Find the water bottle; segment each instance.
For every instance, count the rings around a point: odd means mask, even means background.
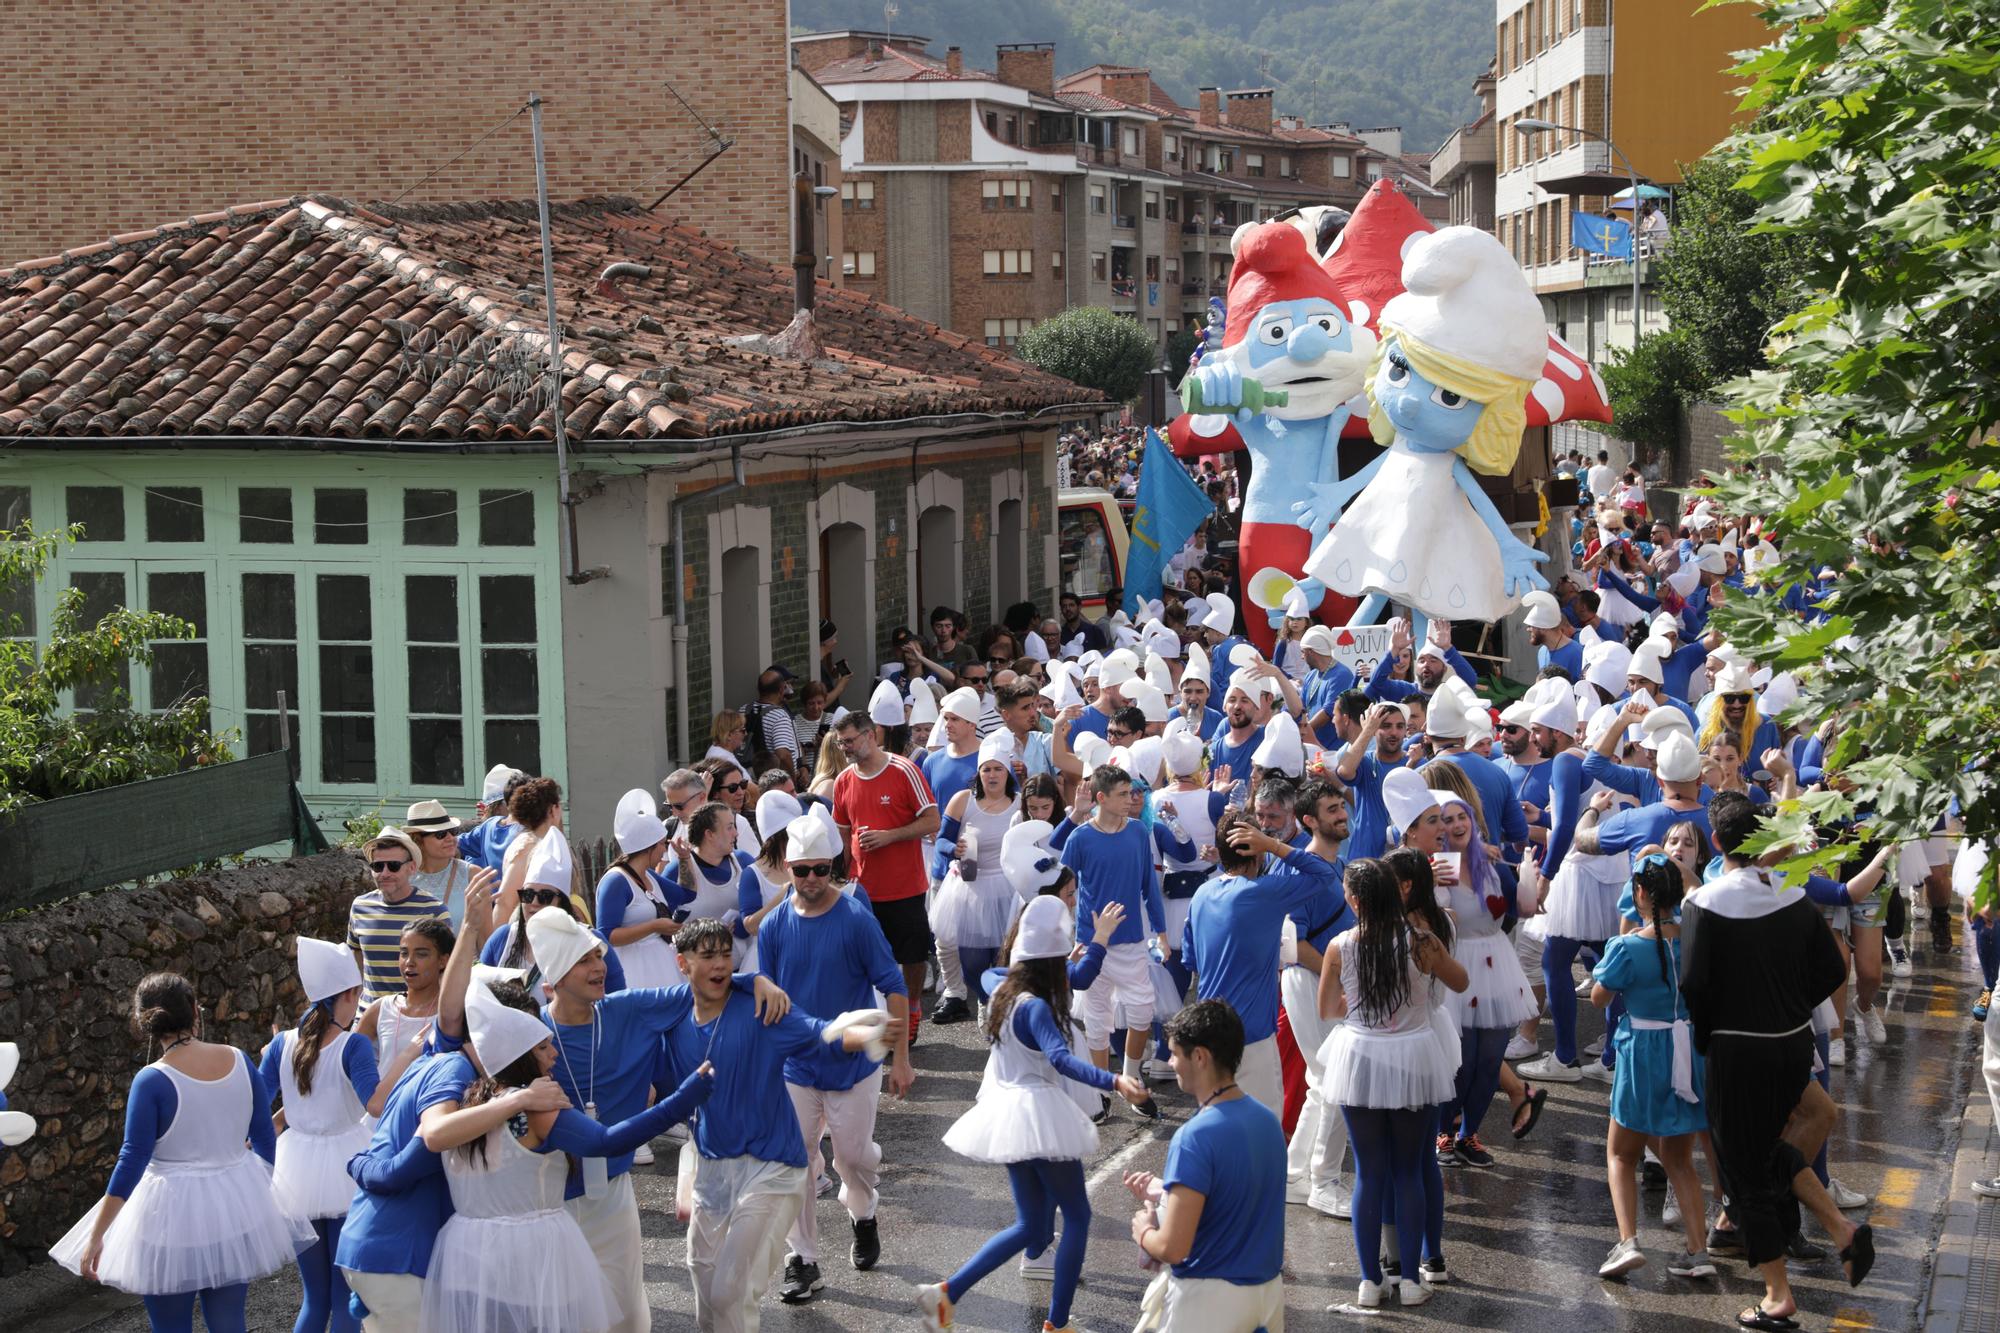
[[[958,860],[958,867],[961,880],[967,883],[975,882],[978,876],[979,838],[977,830],[967,829],[961,835],[965,850]]]

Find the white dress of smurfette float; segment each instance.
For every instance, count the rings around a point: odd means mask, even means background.
[[[974,1104],[944,1133],[943,1144],[966,1159],[1003,1165],[1033,1159],[1082,1160],[1096,1154],[1098,1133],[1073,1087],[1088,1095],[1091,1111],[1098,1109],[1098,1091],[1068,1079],[1055,1068],[1046,1054],[1028,1046],[1015,1034],[1012,1012],[1001,1021],[999,1035],[990,1049],[982,1084]]]
[[[1539,1008],[1515,947],[1478,893],[1466,883],[1450,886],[1448,906],[1455,917],[1454,956],[1469,973],[1467,991],[1446,993],[1445,1002],[1460,1028],[1483,1029],[1510,1027],[1538,1015]]]
[[[268,1111],[255,1105],[248,1065],[239,1054],[225,1078],[200,1080],[159,1061],[153,1065],[173,1082],[177,1104],[171,1125],[157,1140],[145,1173],[105,1232],[97,1279],[108,1286],[137,1295],[172,1295],[251,1282],[286,1267],[317,1238],[309,1225],[287,1218],[276,1203],[269,1167],[245,1145],[250,1116]],[[102,1202],[101,1198],[49,1252],[60,1266],[78,1275]]]
[[[289,1217],[306,1220],[344,1217],[356,1190],[347,1172],[348,1160],[367,1149],[373,1132],[364,1108],[342,1064],[343,1049],[353,1034],[342,1031],[319,1052],[310,1093],[299,1090],[292,1057],[300,1035],[294,1029],[279,1036],[285,1046],[280,1063],[280,1081],[286,1128],[277,1139],[271,1186],[280,1208]]]
[[[1332,942],[1341,953],[1341,980],[1348,1011],[1344,1021],[1336,1025],[1321,1048],[1323,1099],[1335,1105],[1383,1109],[1410,1109],[1439,1104],[1453,1097],[1458,1060],[1457,1033],[1442,1005],[1433,999],[1431,981],[1411,960],[1408,966],[1408,997],[1398,1009],[1386,1016],[1365,1015],[1360,1004],[1360,977],[1353,950],[1359,931],[1349,929]]]
[[[1598,943],[1619,934],[1620,928],[1617,903],[1630,872],[1630,853],[1582,854],[1572,845],[1545,892],[1544,935]],[[1596,793],[1612,790],[1595,781],[1580,795],[1578,809],[1586,809]],[[1632,804],[1630,798],[1613,792],[1622,805]]]
[[[1304,573],[1340,593],[1358,597],[1376,593],[1454,619],[1497,621],[1508,615],[1518,602],[1504,594],[1499,556],[1494,540],[1453,478],[1457,452],[1418,452],[1398,436],[1381,459],[1381,468],[1306,559]]]
[[[429,1333],[533,1333],[538,1330],[590,1333],[608,1328],[620,1316],[618,1301],[579,1225],[563,1206],[566,1160],[561,1152],[538,1154],[524,1147],[504,1125],[486,1134],[483,1158],[456,1147],[442,1155],[454,1212],[437,1236],[424,1289],[422,1327]]]
[[[955,858],[932,901],[929,918],[933,930],[939,937],[969,948],[999,948],[1023,902],[1000,867],[1002,844],[1020,806],[1018,797],[998,813],[984,812],[977,800],[969,795],[960,827],[976,841],[976,854],[970,858]],[[969,881],[962,876],[968,859],[975,875]]]

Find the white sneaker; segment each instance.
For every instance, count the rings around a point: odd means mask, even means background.
[[[1406,1308],[1422,1305],[1430,1300],[1433,1294],[1432,1289],[1418,1280],[1404,1278],[1397,1282],[1399,1303]]]
[[[1870,1043],[1877,1045],[1886,1043],[1888,1039],[1888,1031],[1879,1007],[1860,1011],[1861,1025]]]
[[[1517,1073],[1524,1079],[1552,1083],[1577,1083],[1585,1076],[1580,1066],[1562,1064],[1552,1052],[1534,1060],[1517,1065]]]
[[[1643,1266],[1648,1263],[1635,1238],[1622,1239],[1611,1249],[1598,1269],[1598,1276],[1605,1279],[1617,1277]]]
[[[1351,1220],[1350,1202],[1347,1196],[1342,1195],[1337,1188],[1327,1187],[1310,1193],[1306,1200],[1306,1206],[1316,1212],[1341,1220]]]
[[[837,1188],[835,1180],[831,1173],[823,1172],[816,1178],[815,1191],[816,1197],[822,1198],[831,1196]]]
[[[1378,1309],[1382,1302],[1382,1285],[1365,1279],[1359,1283],[1355,1304],[1364,1309]],[[1337,1306],[1329,1308],[1337,1310]]]
[[[1900,940],[1889,944],[1888,950],[1891,973],[1898,978],[1907,978],[1912,975],[1913,969],[1908,949]]]
[[[927,1333],[942,1333],[951,1326],[951,1304],[946,1296],[944,1283],[918,1285],[917,1291],[917,1305]]]
[[[1604,1047],[1604,1042],[1601,1038],[1586,1045],[1581,1054],[1587,1058],[1598,1057],[1602,1055]]]
[[[1593,976],[1587,976],[1576,986],[1575,993],[1579,998],[1588,998],[1592,993],[1595,983]]]
[[[1509,1039],[1503,1058],[1509,1061],[1517,1061],[1532,1058],[1538,1053],[1538,1044],[1535,1039],[1522,1036],[1518,1032]]]
[[[646,1166],[653,1165],[655,1161],[655,1156],[649,1144],[642,1144],[633,1151],[633,1166]]]
[[[1683,1214],[1678,1202],[1677,1197],[1670,1188],[1664,1203],[1661,1222],[1663,1226],[1670,1227],[1678,1226],[1683,1219]]]
[[[1871,1201],[1871,1196],[1848,1187],[1837,1178],[1830,1177],[1826,1190],[1837,1208],[1844,1210],[1867,1207]]]
[[[1840,1068],[1845,1066],[1847,1061],[1846,1041],[1844,1037],[1833,1037],[1829,1044],[1829,1052],[1826,1063],[1831,1068]]]
[[[1615,1075],[1614,1070],[1605,1066],[1599,1060],[1591,1059],[1583,1062],[1581,1066],[1581,1073],[1585,1079],[1599,1082],[1608,1085],[1613,1083]]]
[[[1035,1280],[1048,1281],[1053,1280],[1054,1268],[1055,1243],[1053,1239],[1049,1246],[1039,1255],[1031,1258],[1024,1253],[1018,1265],[1018,1271],[1021,1276]]]

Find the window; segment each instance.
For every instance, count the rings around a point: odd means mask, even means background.
[[[1281,155],[1279,159],[1279,175],[1283,178],[1290,178],[1294,175],[1292,160],[1289,155]]]
[[[71,525],[82,524],[85,529],[79,538],[80,542],[122,542],[125,538],[125,513],[123,488],[118,486],[68,486],[66,490],[66,522]]]
[[[292,717],[292,744],[296,744],[300,706],[296,583],[292,573],[245,573],[241,582],[241,628],[244,660],[243,697],[246,713],[246,738],[251,755],[288,748],[280,736],[278,712],[281,692]]]
[[[368,493],[361,489],[337,488],[317,488],[314,493],[314,541],[322,545],[366,545],[368,541]]]
[[[146,487],[144,493],[147,538],[148,542],[201,542],[204,533],[202,492],[199,487]]]
[[[1150,282],[1158,282],[1160,277],[1160,260],[1158,256],[1148,255],[1144,261],[1144,267],[1145,279]]]
[[[1004,179],[982,181],[982,206],[988,210],[1001,209],[1019,209],[1031,207],[1032,183],[1027,180]]]
[[[511,762],[529,772],[541,772],[539,661],[535,593],[536,579],[526,575],[484,575],[479,578],[479,630],[485,753],[489,755],[513,755]]]
[[[1064,184],[1060,179],[1050,183],[1048,191],[1051,199],[1052,210],[1058,212],[1062,210],[1064,202]]]
[[[0,639],[15,638],[32,639],[36,632],[35,582],[32,578],[21,577],[0,583]],[[31,494],[26,486],[0,486],[0,532],[12,532],[31,520]]]
[[[1091,255],[1092,279],[1099,282],[1106,281],[1108,276],[1108,264],[1107,255],[1101,252],[1096,252]]]
[[[998,113],[990,110],[984,113],[985,127],[989,134],[997,138],[999,134]]]
[[[293,538],[292,494],[288,488],[245,487],[236,492],[239,515],[239,539],[246,544],[292,544]]]
[[[522,490],[480,490],[479,544],[483,547],[494,546],[531,546],[535,543],[533,493]]]
[[[1160,195],[1158,191],[1144,191],[1143,200],[1143,213],[1146,218],[1157,220],[1160,216]]]
[[[1006,318],[1002,319],[988,319],[984,321],[985,340],[987,345],[994,347],[1015,345],[1019,337],[1032,327],[1033,321],[1029,319]]]
[[[452,575],[414,574],[405,577],[405,651],[408,670],[409,702],[410,775],[413,783],[459,786],[464,783],[463,663],[460,650],[460,580]]]
[[[1234,149],[1224,149],[1220,151],[1218,169],[1221,174],[1231,174],[1234,169]]]
[[[1332,159],[1333,176],[1341,180],[1352,177],[1352,159],[1345,155],[1335,155]]]
[[[873,210],[875,203],[875,184],[870,181],[844,181],[841,186],[841,196],[844,207],[849,207],[859,210]]]
[[[1052,274],[1060,276],[1063,271],[1063,252],[1059,250],[1050,253],[1050,269]]]
[[[1179,162],[1180,142],[1178,135],[1169,133],[1163,135],[1163,154],[1166,162]]]
[[[1165,273],[1165,281],[1170,285],[1178,284],[1180,280],[1180,260],[1176,257],[1169,257],[1166,262]]]
[[[195,628],[196,637],[189,640],[157,640],[151,645],[154,659],[148,671],[148,706],[154,711],[165,711],[188,699],[210,696],[208,630],[210,619],[207,610],[207,574],[198,570],[162,570],[146,572],[146,609],[178,617]]]
[[[1165,220],[1172,222],[1179,220],[1179,197],[1169,195],[1165,201]]]
[[[403,490],[403,538],[406,546],[456,546],[458,539],[457,491],[448,489],[412,489]]]
[[[1004,118],[1003,124],[1002,137],[1007,144],[1019,144],[1018,121],[1014,115],[1009,115]]]
[[[1032,275],[1032,251],[1023,249],[988,250],[983,253],[983,273],[987,276],[1023,276]]]
[[[1383,169],[1382,162],[1372,161],[1366,164],[1365,172],[1367,179],[1372,181],[1381,179]]]
[[[1098,215],[1102,215],[1108,212],[1105,185],[1092,183],[1089,188],[1090,213]]]
[[[871,251],[854,252],[849,250],[843,254],[843,275],[850,277],[873,278],[876,274],[876,253]]]
[[[1248,176],[1259,179],[1265,175],[1263,154],[1256,153],[1245,153],[1245,169]]]
[[[376,760],[372,632],[373,609],[369,576],[323,573],[316,576],[319,688],[320,776],[327,783],[373,783],[376,778]]]
[[[1122,137],[1123,153],[1128,156],[1137,156],[1140,151],[1140,137],[1139,130],[1135,127],[1124,127]]]

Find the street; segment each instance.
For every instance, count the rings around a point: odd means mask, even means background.
[[[1670,1277],[1663,1266],[1679,1236],[1658,1224],[1664,1191],[1644,1190],[1641,1242],[1652,1262],[1620,1283],[1599,1281],[1594,1269],[1616,1237],[1602,1166],[1607,1086],[1588,1081],[1553,1089],[1542,1122],[1523,1144],[1506,1137],[1504,1099],[1488,1122],[1498,1130],[1493,1170],[1447,1170],[1446,1256],[1452,1279],[1428,1306],[1405,1317],[1388,1301],[1382,1315],[1412,1327],[1671,1330],[1728,1325],[1760,1290],[1740,1263],[1719,1259],[1720,1278],[1702,1283]],[[1937,973],[1919,953],[1916,975],[1886,992],[1890,1042],[1880,1050],[1851,1037],[1849,1064],[1834,1073],[1833,1093],[1843,1109],[1831,1151],[1833,1174],[1870,1195],[1879,1261],[1861,1288],[1848,1289],[1833,1258],[1792,1267],[1804,1327],[1901,1329],[1916,1326],[1965,1099],[1979,1090],[1977,1032],[1965,1016],[1972,962],[1959,952]],[[819,1200],[825,1288],[807,1307],[788,1308],[769,1297],[763,1308],[766,1329],[800,1333],[916,1328],[913,1285],[945,1275],[1013,1217],[1003,1172],[955,1159],[937,1141],[977,1088],[985,1054],[970,1023],[941,1029],[926,1024],[916,1054],[920,1078],[908,1103],[886,1103],[878,1126],[886,1157],[881,1210],[884,1261],[870,1274],[847,1266],[845,1216],[831,1197]],[[1089,1173],[1095,1233],[1072,1322],[1097,1333],[1130,1328],[1145,1282],[1126,1232],[1131,1206],[1117,1176],[1126,1169],[1160,1169],[1172,1130],[1190,1109],[1178,1090],[1160,1089],[1168,1120],[1156,1127],[1115,1111]],[[1348,1225],[1295,1206],[1287,1209],[1287,1325],[1294,1330],[1334,1328],[1366,1318],[1326,1309],[1353,1298],[1358,1272]],[[655,1328],[690,1327],[692,1304],[680,1226],[671,1220],[674,1152],[661,1140],[658,1165],[637,1172]],[[50,1288],[41,1315],[8,1324],[22,1333],[146,1328],[137,1300],[81,1287],[44,1266],[19,1281]],[[958,1304],[955,1327],[968,1333],[1018,1333],[1039,1328],[1047,1287],[1023,1280],[1008,1263]],[[296,1275],[288,1273],[252,1289],[251,1328],[288,1328],[298,1308]],[[1586,1036],[1596,1036],[1595,1013],[1585,1004]]]

